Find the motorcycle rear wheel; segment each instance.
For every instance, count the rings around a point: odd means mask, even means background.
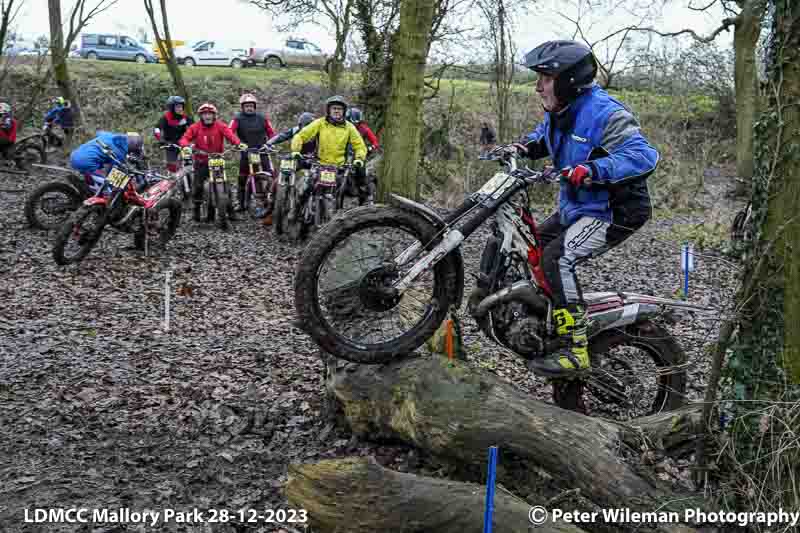
[[[30,226],[37,229],[52,230],[61,227],[80,206],[83,200],[82,195],[67,183],[59,182],[49,182],[38,187],[31,192],[26,201],[24,208],[24,214]],[[58,208],[54,209],[42,201],[45,196],[51,194],[63,196],[64,201],[59,203]],[[44,220],[39,212],[48,215],[54,214],[47,211],[57,211],[52,220]]]
[[[436,228],[425,219],[407,211],[391,207],[365,208],[353,212],[352,216],[337,218],[337,223],[324,226],[311,240],[299,262],[295,279],[295,306],[300,322],[316,343],[329,353],[352,362],[366,364],[381,364],[416,350],[435,332],[445,318],[450,307],[463,288],[458,285],[463,283],[459,250],[451,252],[436,264],[428,280],[420,285],[431,293],[429,302],[416,299],[410,290],[392,302],[380,292],[387,279],[401,275],[405,269],[394,274],[387,270],[387,259],[376,260],[374,254],[362,260],[353,260],[346,245],[359,234],[371,253],[386,245],[380,241],[374,241],[362,236],[381,229],[395,230],[409,236],[411,242],[419,242],[430,247],[437,243],[429,243],[437,233]],[[398,311],[402,334],[384,341],[372,342],[347,336],[353,332],[379,336],[387,330],[385,325],[386,313]],[[330,277],[335,282],[342,280],[341,276],[354,278],[328,291],[320,291],[320,278],[328,272],[328,258],[336,267],[365,262],[365,267],[372,269],[364,275],[352,271],[333,268]],[[362,318],[361,325],[336,327],[331,322]],[[415,323],[402,313],[409,310],[421,311],[421,317]],[[392,257],[410,245],[405,240],[399,248],[389,251]],[[389,326],[397,326],[397,321],[389,321]]]
[[[644,321],[624,328],[605,331],[590,339],[589,351],[592,362],[592,374],[584,380],[556,380],[553,385],[553,400],[560,407],[571,410],[596,412],[606,418],[625,420],[677,409],[686,403],[686,371],[683,366],[687,359],[685,352],[666,329],[649,321]],[[619,354],[612,355],[614,350],[631,350],[645,351],[651,361],[631,361],[629,363],[655,366],[650,372],[644,372],[627,364]]]

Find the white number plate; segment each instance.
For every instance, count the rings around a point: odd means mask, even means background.
[[[261,163],[261,159],[259,154],[257,153],[250,153],[249,155],[249,159],[250,163],[256,164],[260,164]]]
[[[322,170],[320,173],[320,182],[328,184],[332,184],[336,183],[336,172],[331,171],[327,170]]]
[[[498,173],[482,186],[479,192],[483,194],[489,195],[496,200],[500,198],[505,191],[515,184],[516,179],[509,175],[504,173]]]
[[[281,160],[281,169],[284,170],[294,170],[294,159],[285,159]]]
[[[116,168],[113,168],[107,177],[107,181],[116,188],[123,188],[129,181],[130,177]]]

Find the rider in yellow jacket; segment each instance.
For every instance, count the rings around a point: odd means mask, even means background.
[[[301,130],[291,140],[291,150],[294,157],[299,158],[303,144],[317,137],[318,157],[321,164],[341,166],[345,163],[348,143],[352,145],[355,156],[353,164],[359,171],[362,167],[367,154],[367,148],[361,136],[355,126],[344,118],[348,105],[342,96],[333,96],[326,101],[326,117],[315,120]]]

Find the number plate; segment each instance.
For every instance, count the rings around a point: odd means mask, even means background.
[[[505,191],[515,184],[516,179],[509,175],[504,173],[498,173],[484,184],[478,192],[483,194],[490,195],[495,199],[499,199]]]
[[[219,167],[224,168],[225,166],[225,160],[223,159],[210,159],[208,163],[209,167],[211,168],[215,168]]]
[[[285,159],[281,160],[281,168],[282,170],[286,170],[293,171],[295,167],[294,163],[295,163],[294,159]]]
[[[118,188],[123,188],[129,181],[130,177],[116,168],[113,168],[107,177],[107,180],[113,187]]]
[[[336,184],[336,172],[328,170],[320,170],[320,182],[326,184]]]
[[[259,154],[257,153],[249,153],[249,159],[250,163],[256,164],[260,164],[261,162],[261,158]]]

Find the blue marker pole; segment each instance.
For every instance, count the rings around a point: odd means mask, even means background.
[[[489,460],[487,478],[487,483],[485,509],[484,526],[483,533],[492,533],[493,500],[494,500],[497,457],[498,448],[495,446],[489,447]]]
[[[689,274],[693,269],[693,251],[691,246],[687,241],[682,248],[682,255],[681,266],[684,273],[684,297],[688,299],[689,279]]]

